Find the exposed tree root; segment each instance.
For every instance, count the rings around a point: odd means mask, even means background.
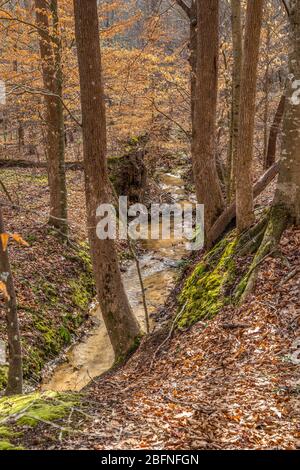
[[[236,290],[236,296],[239,300],[240,303],[243,303],[253,291],[255,286],[260,266],[265,259],[277,250],[277,248],[283,233],[290,223],[290,216],[285,207],[279,206],[273,206],[270,213],[269,217],[258,223],[252,230],[252,232],[256,230],[257,234],[255,238],[248,237],[252,239],[252,247],[256,247],[256,253],[252,263],[248,271],[239,284]],[[251,249],[251,241],[242,248],[240,252],[246,254],[246,247]],[[262,241],[257,246],[258,240]],[[246,233],[241,240],[245,239]]]

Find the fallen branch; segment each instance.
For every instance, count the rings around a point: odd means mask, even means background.
[[[289,281],[299,273],[300,273],[300,268],[298,267],[297,267],[289,273],[285,278],[283,278],[279,284],[280,285],[282,285]]]
[[[217,241],[224,232],[228,226],[233,220],[236,216],[236,204],[234,201],[230,206],[226,208],[218,219],[212,227],[209,233],[207,238],[209,242],[209,248]],[[277,175],[279,170],[279,162],[275,162],[263,175],[253,186],[253,197],[257,198],[263,191],[272,181]]]
[[[11,160],[13,159],[6,160],[0,159],[0,168],[37,168],[46,169],[47,167],[47,162],[30,161],[24,160]],[[65,162],[65,165],[66,169],[75,170],[83,170],[83,162]]]

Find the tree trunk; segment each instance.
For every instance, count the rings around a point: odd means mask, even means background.
[[[23,148],[24,148],[25,142],[25,137],[23,123],[20,121],[18,125],[18,144],[20,154]]]
[[[97,0],[74,0],[76,41],[79,67],[83,130],[83,143],[85,174],[85,185],[87,209],[87,223],[95,278],[99,303],[108,332],[117,360],[124,358],[130,351],[134,347],[140,333],[140,329],[131,309],[125,292],[121,277],[117,255],[113,239],[101,240],[96,235],[97,216],[96,212],[99,205],[110,202],[108,191],[106,131],[106,121],[101,68],[101,54],[100,50]]]
[[[8,395],[22,394],[23,383],[22,366],[21,340],[20,338],[15,289],[9,261],[8,247],[4,252],[1,237],[0,240],[0,280],[6,284],[6,287],[9,298],[6,302],[6,308],[7,330],[9,349],[9,360],[8,381],[5,394]],[[0,208],[0,233],[5,234],[1,205]]]
[[[194,115],[196,96],[197,67],[197,0],[192,0],[189,7],[185,0],[176,0],[177,3],[181,8],[187,17],[189,21],[189,27],[190,31],[189,46],[190,54],[189,61],[191,69],[190,81],[191,99],[191,114],[192,130],[195,125],[195,115]]]
[[[280,240],[283,233],[289,224],[300,225],[300,0],[290,0],[290,27],[289,70],[283,126],[283,139],[281,155],[279,163],[279,174],[274,198],[266,230],[261,244],[255,256],[246,279],[242,284],[246,286],[241,297],[241,301],[244,301],[252,292],[255,285],[261,262],[268,254],[275,250]]]
[[[242,35],[241,12],[241,0],[231,0],[231,5],[232,13],[231,17],[232,31],[233,57],[232,88],[232,102],[231,121],[230,138],[228,162],[227,177],[227,200],[230,202],[235,194],[236,166],[238,147],[239,124],[240,102],[241,82],[242,60],[243,54]]]
[[[197,6],[197,33],[198,37],[197,58],[197,78],[195,108],[194,114],[195,118],[195,125],[193,130],[192,147],[192,158],[194,178],[198,203],[205,205],[205,233],[208,234],[210,228],[222,211],[224,204],[216,167],[216,121],[217,99],[218,71],[219,39],[219,0],[213,0],[209,2],[205,0],[199,0]]]
[[[277,111],[276,111],[272,125],[270,129],[268,144],[265,161],[265,169],[267,169],[273,165],[275,161],[276,157],[276,152],[278,135],[281,122],[283,117],[285,106],[286,98],[285,94],[283,94],[278,105]]]
[[[191,91],[191,111],[192,129],[195,125],[195,119],[194,112],[195,108],[196,92],[196,87],[197,65],[197,3],[193,0],[191,4],[189,17],[190,25],[190,55],[191,77],[191,85],[190,83]]]
[[[45,95],[47,130],[47,153],[48,175],[50,194],[50,218],[49,223],[57,228],[65,235],[68,229],[67,218],[67,195],[65,169],[65,152],[64,129],[64,122],[62,98],[62,85],[63,79],[61,61],[61,47],[58,23],[57,0],[51,0],[50,3],[46,0],[35,0],[36,18],[36,23],[39,29],[40,41],[40,52],[42,63],[42,67],[44,87],[49,95]],[[53,22],[53,28],[52,35],[48,19],[49,13],[51,13]]]
[[[254,136],[256,93],[258,60],[259,56],[260,35],[261,31],[263,7],[264,0],[248,0],[247,5],[245,37],[241,84],[241,89],[240,116],[238,146],[236,165],[236,190],[237,212],[237,226],[239,233],[250,227],[254,221],[252,179],[253,142]]]
[[[300,0],[292,0],[290,4],[290,42],[289,65],[289,76],[287,86],[287,91],[283,127],[283,134],[282,153],[280,161],[280,165],[279,176],[273,206],[282,208],[289,216],[292,222],[300,224]]]
[[[208,238],[210,242],[210,246],[214,244],[224,232],[228,227],[236,216],[236,202],[234,201],[227,207],[214,224],[211,229]],[[261,193],[273,180],[278,174],[279,168],[278,161],[269,168],[253,186],[253,199],[257,198]]]
[[[265,50],[266,56],[266,67],[264,81],[264,92],[265,96],[264,101],[264,116],[263,120],[264,128],[264,150],[263,154],[264,158],[264,162],[265,164],[268,147],[268,134],[269,136],[268,127],[269,122],[270,100],[271,85],[270,70],[270,65],[269,56],[270,52],[271,36],[270,25],[267,20],[265,27],[266,31],[266,46],[265,44],[266,52]]]

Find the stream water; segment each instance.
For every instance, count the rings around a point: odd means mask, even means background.
[[[100,308],[96,307],[91,313],[95,318],[95,325],[88,335],[70,348],[66,354],[66,361],[55,368],[50,379],[42,384],[42,390],[69,391],[79,391],[93,379],[106,371],[113,365],[114,355],[101,313]],[[156,310],[163,305],[175,282],[177,262],[186,254],[186,247],[184,241],[172,238],[168,240],[148,240],[142,242],[146,253],[140,257],[140,264],[146,291],[147,304],[150,313]],[[145,317],[140,286],[135,262],[131,261],[123,277],[124,285],[132,308],[142,328],[145,329]],[[179,175],[160,174],[160,185],[162,189],[170,194],[175,202],[184,202],[186,198],[183,181]]]

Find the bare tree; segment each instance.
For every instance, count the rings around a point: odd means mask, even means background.
[[[231,120],[230,139],[227,170],[227,198],[229,202],[232,198],[235,191],[235,175],[238,146],[239,124],[240,102],[241,80],[243,45],[241,15],[241,0],[231,0],[231,10],[232,36],[233,58],[232,87],[232,99]]]
[[[219,28],[219,0],[212,0],[208,2],[205,0],[199,0],[197,4],[197,34],[198,38],[197,49],[197,72],[196,99],[194,105],[194,116],[195,124],[193,129],[192,148],[192,160],[194,177],[198,202],[205,205],[205,232],[207,235],[211,227],[222,211],[224,203],[216,167],[216,120],[218,85]]]
[[[279,164],[279,173],[277,185],[273,202],[263,240],[254,258],[250,271],[247,284],[242,298],[244,299],[252,292],[256,279],[258,271],[258,266],[265,257],[276,248],[286,227],[290,224],[300,225],[300,114],[300,0],[291,0],[289,3],[289,10],[290,30],[289,37],[290,41],[289,58],[289,75],[287,84],[285,110],[283,121],[283,138],[281,156]]]
[[[7,330],[9,349],[9,360],[8,381],[5,394],[10,395],[21,394],[23,386],[22,363],[21,343],[18,320],[16,296],[12,274],[10,266],[8,248],[4,246],[2,238],[0,238],[0,281],[6,285],[7,294],[5,299],[7,326]],[[0,204],[0,234],[4,235],[5,231],[3,219],[2,208]]]
[[[252,179],[253,142],[254,136],[255,112],[257,73],[260,39],[263,9],[264,0],[248,0],[247,6],[244,51],[241,82],[239,135],[238,142],[238,149],[236,161],[236,190],[237,212],[237,225],[239,232],[249,228],[254,221]]]
[[[42,64],[42,69],[45,92],[47,132],[47,151],[48,177],[50,193],[50,224],[60,229],[65,235],[68,229],[67,220],[67,196],[65,166],[65,146],[64,123],[62,94],[63,78],[61,60],[61,43],[59,31],[57,0],[35,0],[36,20],[40,37],[40,52]],[[50,14],[52,18],[52,28],[50,28],[49,19]]]
[[[124,358],[135,346],[140,334],[139,326],[130,307],[121,278],[118,259],[114,243],[111,239],[102,240],[97,237],[96,230],[97,221],[96,212],[99,205],[110,202],[107,166],[106,121],[101,68],[101,54],[100,50],[97,0],[74,0],[75,23],[76,39],[80,78],[83,136],[87,221],[93,266],[99,303],[107,329],[117,360]]]

